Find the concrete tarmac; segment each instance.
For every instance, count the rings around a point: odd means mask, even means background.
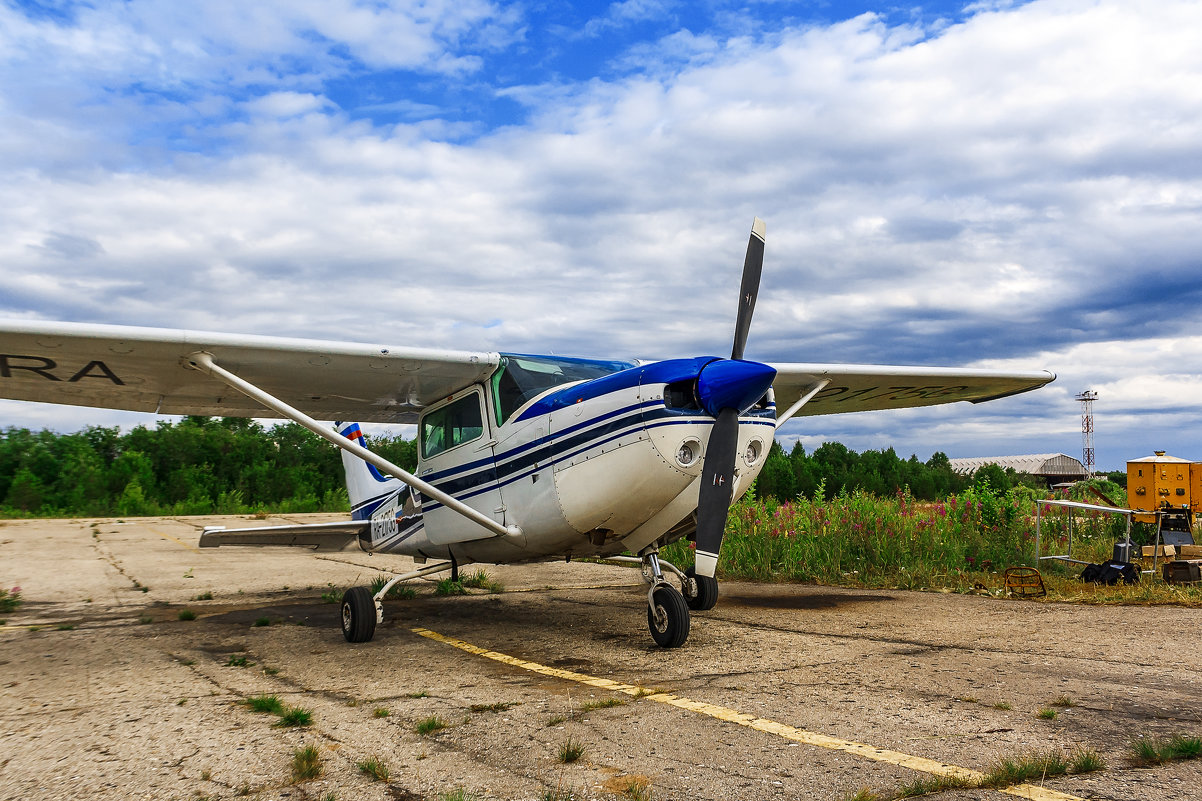
[[[645,586],[630,568],[574,563],[484,568],[505,590],[437,598],[433,581],[414,581],[415,598],[386,602],[384,622],[370,643],[349,645],[338,628],[338,605],[322,600],[383,573],[411,569],[409,559],[293,549],[196,548],[202,525],[260,526],[261,520],[210,518],[0,521],[0,587],[20,586],[25,603],[0,626],[0,799],[438,799],[459,790],[480,799],[849,799],[864,787],[885,797],[934,772],[984,772],[998,759],[1054,749],[1092,748],[1107,760],[1106,771],[1032,781],[1030,788],[945,790],[943,799],[1195,799],[1202,791],[1202,762],[1131,766],[1128,746],[1137,736],[1202,735],[1202,657],[1197,610],[1171,607],[1096,607],[941,594],[726,582],[716,609],[694,615],[690,639],[681,650],[658,650],[647,633]],[[281,727],[277,715],[250,711],[246,700],[265,694],[312,713],[308,727]],[[319,778],[298,782],[290,775],[295,752],[315,747],[323,768]],[[364,772],[371,759],[387,768],[387,779]],[[319,522],[335,516],[303,515],[286,522]]]

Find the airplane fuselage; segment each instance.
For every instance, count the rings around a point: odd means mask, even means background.
[[[471,562],[499,563],[636,552],[656,541],[663,543],[692,533],[705,448],[715,419],[699,406],[691,387],[708,358],[674,360],[631,366],[596,378],[556,385],[533,396],[506,415],[503,378],[472,386],[427,409],[419,423],[418,477],[507,526],[516,524],[523,532],[520,538],[502,538],[427,497],[416,501],[408,487],[398,486],[355,504],[354,517],[374,521],[359,543],[365,550]],[[775,412],[770,393],[740,417],[734,497],[745,491],[761,470],[775,431]]]

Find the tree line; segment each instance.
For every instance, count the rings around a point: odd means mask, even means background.
[[[288,422],[266,428],[252,419],[186,417],[177,422],[164,421],[122,433],[117,428],[93,427],[69,434],[13,428],[0,431],[0,516],[85,516],[179,514],[235,514],[269,510],[277,512],[344,511],[348,509],[340,452],[305,428]],[[953,473],[947,456],[940,451],[924,462],[913,455],[902,460],[892,448],[858,453],[837,442],[826,442],[809,455],[799,441],[787,454],[775,440],[756,484],[756,497],[788,501],[801,497],[822,500],[858,490],[886,497],[908,487],[913,498],[937,501],[976,485],[1001,493],[1017,485],[1042,486],[1042,479],[989,465],[969,477]],[[417,461],[416,442],[398,437],[371,437],[370,448],[405,469],[414,471]]]
[[[306,429],[291,422],[266,428],[252,419],[191,416],[176,422],[162,421],[153,427],[138,427],[124,434],[117,428],[93,427],[68,434],[9,427],[0,433],[0,515],[45,517],[174,514],[235,514],[269,510],[279,512],[348,511],[340,451]],[[405,469],[416,468],[416,444],[398,437],[373,437],[371,448]]]

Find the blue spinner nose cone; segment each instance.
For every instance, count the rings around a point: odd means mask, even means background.
[[[722,410],[729,408],[738,410],[740,414],[753,406],[770,388],[776,375],[776,370],[764,364],[750,361],[720,359],[706,364],[698,374],[697,394],[705,411],[716,418]]]

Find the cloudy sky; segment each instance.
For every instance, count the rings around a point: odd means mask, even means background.
[[[857,449],[890,447],[919,458],[1081,450],[1079,391],[1095,389],[1097,463],[1108,470],[1157,449],[1202,460],[1202,6],[1197,1],[923,3],[627,0],[623,2],[268,0],[0,1],[0,317],[162,326],[458,348],[648,358],[721,353],[728,350],[743,252],[753,216],[767,220],[769,250],[748,356],[768,361],[824,361],[1052,369],[1060,379],[1045,390],[992,404],[803,419],[781,428],[782,439],[812,447],[833,438]],[[0,424],[70,430],[90,423],[131,425],[149,416],[2,402]]]

